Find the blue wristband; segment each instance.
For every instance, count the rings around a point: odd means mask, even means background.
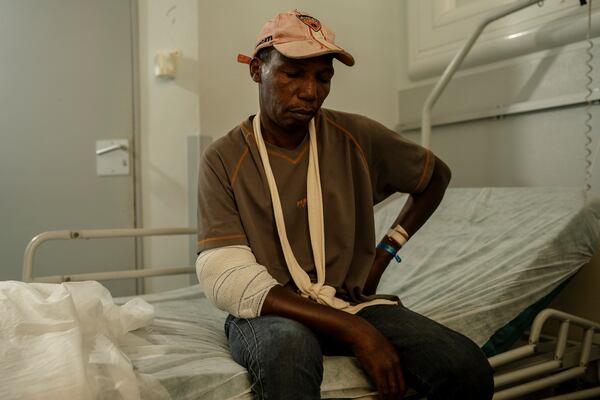
[[[401,261],[401,259],[399,255],[397,255],[397,251],[394,247],[389,244],[384,242],[380,242],[376,247],[384,250],[393,256],[393,257],[399,264]]]

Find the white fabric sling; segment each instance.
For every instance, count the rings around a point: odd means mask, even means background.
[[[392,300],[378,299],[354,305],[336,297],[335,287],[325,285],[325,241],[322,197],[315,124],[313,118],[309,124],[309,159],[307,175],[307,203],[310,238],[317,278],[317,282],[311,282],[310,278],[299,264],[294,255],[287,236],[284,218],[276,182],[271,168],[267,151],[262,135],[260,123],[260,112],[253,118],[253,127],[259,152],[266,176],[272,201],[277,230],[287,267],[293,280],[303,297],[307,297],[321,304],[353,314],[370,305],[387,304],[398,304]]]

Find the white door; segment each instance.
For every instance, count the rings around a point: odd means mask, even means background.
[[[133,203],[134,186],[132,174],[121,176],[97,176],[96,171],[95,141],[109,139],[128,139],[130,144],[133,134],[132,42],[130,0],[0,0],[0,225],[0,280],[20,280],[23,255],[26,244],[36,234],[49,230],[133,227],[134,216]],[[40,247],[35,265],[35,276],[81,272],[104,271],[135,267],[134,239],[104,239],[91,241],[48,242]],[[135,281],[116,281],[105,284],[116,295],[134,294]]]

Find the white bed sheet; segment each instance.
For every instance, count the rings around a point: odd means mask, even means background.
[[[593,199],[587,203],[582,190],[573,188],[486,188],[450,189],[437,211],[400,252],[404,262],[388,268],[377,291],[398,294],[406,306],[468,336],[481,346],[498,330],[514,318],[523,310],[546,295],[577,272],[581,266],[588,262],[600,244],[600,199]],[[382,237],[397,216],[398,208],[405,199],[399,194],[379,205],[375,214],[378,238]]]
[[[133,334],[137,337],[124,344],[123,349],[139,373],[158,379],[174,400],[202,399],[207,400],[242,399],[251,399],[249,374],[231,358],[223,329],[226,313],[216,309],[206,299],[198,285],[167,292],[144,296],[144,299],[154,306],[155,316],[153,324],[149,327],[139,329]],[[347,357],[326,357],[324,378],[322,388],[323,398],[362,398],[373,391],[357,364],[355,359]],[[122,298],[115,301],[124,302],[131,298]]]
[[[399,295],[407,306],[467,335],[481,345],[525,308],[541,298],[571,276],[592,256],[600,241],[600,202],[595,200],[586,205],[582,192],[576,189],[532,188],[451,189],[433,217],[401,251],[403,263],[389,266],[377,291]],[[248,373],[231,359],[223,330],[225,314],[211,306],[200,292],[198,286],[143,297],[156,307],[153,326],[136,331],[137,339],[126,346],[125,350],[138,372],[158,379],[174,399],[251,399]],[[326,357],[322,390],[324,398],[363,398],[373,391],[353,357]],[[375,209],[378,238],[383,235],[395,219],[404,200],[402,196],[393,196]]]

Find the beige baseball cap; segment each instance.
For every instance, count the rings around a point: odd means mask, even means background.
[[[335,35],[332,30],[323,24],[316,18],[296,10],[279,14],[265,23],[258,36],[253,56],[261,49],[272,46],[286,57],[296,59],[310,58],[326,54],[331,54],[346,65],[351,66],[355,63],[353,56],[335,43]],[[242,55],[238,55],[238,62],[249,63],[252,58]]]

